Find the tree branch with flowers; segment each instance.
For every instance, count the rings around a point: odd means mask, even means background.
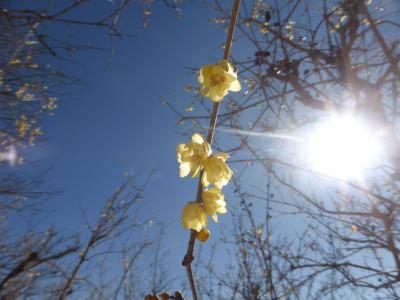
[[[182,262],[187,272],[192,294],[194,300],[198,300],[191,264],[194,258],[193,254],[196,237],[200,242],[205,242],[208,238],[210,233],[207,227],[209,215],[216,223],[218,220],[217,214],[223,214],[227,212],[225,198],[222,192],[222,188],[227,184],[232,177],[233,173],[226,162],[229,156],[227,153],[218,153],[213,156],[211,147],[217,120],[219,105],[223,98],[231,91],[235,92],[240,91],[241,87],[235,68],[228,60],[232,43],[236,20],[240,5],[240,0],[235,0],[232,11],[223,59],[218,64],[206,65],[199,70],[198,80],[201,85],[200,92],[203,96],[210,98],[213,103],[213,110],[211,114],[208,130],[207,141],[198,133],[193,134],[190,142],[183,144],[179,144],[177,148],[177,159],[180,166],[180,176],[185,177],[190,174],[192,178],[200,177],[198,185],[196,200],[186,204],[182,211],[182,226],[191,230],[187,251]]]

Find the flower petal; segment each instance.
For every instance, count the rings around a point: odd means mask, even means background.
[[[212,218],[214,222],[218,223],[218,218],[217,214],[213,214],[215,215],[211,215],[211,219]]]
[[[182,154],[185,149],[186,145],[184,144],[179,144],[177,147],[176,152],[177,150],[177,160],[180,164],[181,161],[181,158]]]
[[[206,172],[203,172],[202,179],[201,178],[202,182],[202,184],[205,188],[206,187],[211,183],[208,181],[208,177]]]
[[[214,65],[204,65],[199,71],[198,80],[201,85],[205,80],[206,77],[211,75],[211,70],[213,66]]]
[[[241,85],[239,81],[239,79],[238,81],[237,79],[233,81],[230,86],[230,90],[235,92],[239,92],[241,89]]]
[[[191,138],[193,142],[198,144],[202,144],[204,143],[204,139],[203,138],[200,134],[196,133],[194,134],[193,134]]]
[[[187,177],[185,176],[189,175],[190,171],[190,163],[182,163],[180,166],[180,174],[179,172],[180,177]]]

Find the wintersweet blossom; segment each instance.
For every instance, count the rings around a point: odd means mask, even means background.
[[[184,144],[179,144],[177,148],[177,159],[180,164],[180,177],[185,177],[190,174],[193,178],[194,177],[198,176],[203,168],[208,158],[211,154],[211,147],[209,143],[203,139],[203,137],[199,134],[196,133],[192,135],[191,142]]]
[[[205,190],[202,192],[202,196],[203,206],[206,213],[212,217],[215,222],[218,222],[217,212],[219,214],[224,214],[227,212],[225,198],[222,192],[219,188],[210,188],[212,189]]]
[[[198,80],[201,85],[200,89],[200,93],[204,96],[209,97],[212,101],[216,102],[220,102],[225,95],[230,91],[237,92],[241,90],[241,86],[236,73],[232,65],[226,60],[221,60],[218,64],[208,65],[203,66],[199,71]]]
[[[209,184],[213,184],[220,189],[228,183],[231,178],[233,174],[232,170],[227,166],[226,161],[229,155],[225,153],[218,153],[218,154],[211,156],[207,159],[204,167],[204,171],[202,177],[202,183],[206,188]]]
[[[208,220],[207,215],[203,207],[200,203],[196,202],[188,202],[190,203],[186,204],[182,211],[182,223],[183,227],[190,229],[192,229],[198,232],[199,232],[204,228],[207,226]]]

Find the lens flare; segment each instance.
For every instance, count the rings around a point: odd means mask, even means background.
[[[308,151],[313,165],[316,170],[325,174],[343,179],[360,176],[365,169],[372,166],[380,151],[379,143],[376,139],[363,124],[350,117],[333,117],[327,123],[316,129],[310,138],[308,145]]]

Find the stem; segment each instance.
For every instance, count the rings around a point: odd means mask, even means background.
[[[182,264],[186,269],[192,293],[193,300],[198,300],[197,292],[193,274],[191,267],[191,264],[194,258],[193,254],[197,232],[195,230],[191,230],[190,236],[186,253],[182,262]],[[235,0],[232,10],[227,38],[226,40],[224,53],[223,57],[224,61],[229,59],[230,53],[236,21],[240,5],[240,0]],[[210,117],[210,121],[208,129],[207,141],[211,146],[215,131],[218,113],[220,102],[215,102],[213,105],[213,110]],[[201,194],[204,188],[201,181],[202,176],[204,172],[201,172],[199,178],[196,201],[202,203]]]

